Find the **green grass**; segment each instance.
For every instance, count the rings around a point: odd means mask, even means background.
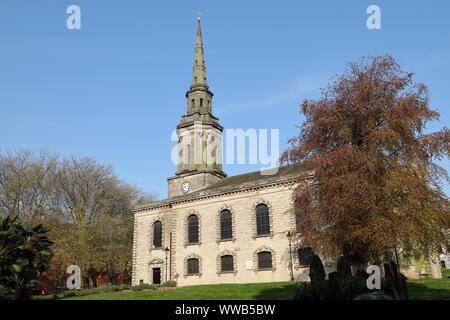
[[[231,284],[206,285],[190,286],[164,290],[137,291],[129,292],[116,292],[66,298],[65,300],[292,300],[295,290],[296,284],[291,282],[278,282],[274,283]],[[450,300],[450,279],[425,279],[421,280],[407,280],[409,296],[411,300]]]
[[[229,284],[207,285],[189,286],[172,289],[129,292],[118,292],[66,298],[65,300],[292,300],[295,290],[296,284],[291,282],[276,282],[274,283]]]
[[[417,278],[413,280],[408,280],[407,282],[409,298],[412,300],[450,300],[450,279],[424,279],[418,280]]]
[[[443,269],[442,272],[442,278],[444,279],[448,279],[449,276],[450,278],[450,269]]]

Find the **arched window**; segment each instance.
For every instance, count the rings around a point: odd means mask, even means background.
[[[256,208],[256,219],[257,231],[257,235],[265,235],[270,234],[270,227],[269,212],[268,207],[264,204],[259,204]]]
[[[233,255],[225,255],[223,256],[221,256],[221,271],[223,272],[234,271]]]
[[[193,214],[188,217],[188,243],[198,243],[199,241],[199,234],[198,217],[195,215]]]
[[[309,247],[306,247],[298,249],[298,253],[299,265],[301,266],[305,266],[305,267],[310,265],[312,257],[313,257],[313,250]]]
[[[196,258],[192,258],[187,260],[187,274],[191,275],[200,273],[199,272],[199,260]]]
[[[258,269],[271,269],[272,267],[272,256],[271,252],[265,251],[258,253]]]
[[[220,230],[221,240],[231,239],[232,237],[232,216],[230,211],[228,210],[222,210],[220,214]]]
[[[153,247],[156,248],[161,248],[162,246],[162,223],[159,221],[155,221],[153,225]]]

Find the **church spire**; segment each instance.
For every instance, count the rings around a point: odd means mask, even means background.
[[[213,94],[207,85],[200,17],[198,15],[197,22],[197,28],[193,70],[192,73],[192,82],[189,89],[186,93],[187,105],[187,113],[182,116],[177,126],[178,144],[178,170],[173,177],[168,178],[169,186],[169,197],[180,195],[184,193],[198,190],[218,181],[227,176],[222,170],[222,134],[223,128],[219,123],[219,119],[212,114],[212,102]]]
[[[212,117],[212,100],[213,94],[209,89],[207,82],[205,61],[204,60],[204,55],[200,15],[202,13],[197,13],[198,16],[197,21],[196,43],[195,46],[194,61],[192,73],[192,81],[189,89],[186,93],[187,103],[187,113],[188,115],[196,113],[203,114],[211,114]]]
[[[192,77],[191,89],[195,87],[202,86],[208,89],[206,74],[206,68],[204,58],[203,44],[202,39],[201,24],[200,17],[201,13],[197,13],[198,16],[197,21],[196,45],[195,49],[194,60],[193,72]]]

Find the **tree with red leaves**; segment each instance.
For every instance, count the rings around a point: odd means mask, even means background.
[[[432,161],[449,156],[450,131],[445,127],[440,132],[424,133],[428,121],[439,119],[439,113],[429,108],[429,91],[423,83],[413,83],[413,73],[403,71],[391,55],[362,58],[359,63],[350,63],[344,74],[336,78],[322,93],[321,98],[315,101],[305,100],[301,106],[301,112],[305,117],[299,135],[289,140],[291,146],[282,154],[281,161],[285,163],[303,162],[307,169],[313,170],[315,179],[310,184],[299,184],[293,195],[297,212],[302,214],[300,239],[303,245],[312,247],[317,251],[335,255],[342,253],[342,248],[347,248],[353,253],[370,253],[372,257],[380,257],[394,249],[401,249],[403,253],[419,252],[429,254],[449,247],[450,212],[448,198],[442,189],[442,181],[448,178],[446,171]]]

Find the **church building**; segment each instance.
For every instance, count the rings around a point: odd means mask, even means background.
[[[168,198],[137,207],[134,212],[133,274],[132,279],[133,286],[142,283],[159,284],[170,280],[176,281],[179,286],[203,284],[270,282],[308,279],[311,249],[298,247],[295,237],[297,224],[292,199],[292,193],[297,184],[310,182],[313,176],[298,165],[280,167],[276,174],[265,175],[258,171],[229,177],[222,170],[222,128],[217,117],[213,115],[213,95],[207,83],[200,19],[198,18],[192,82],[186,94],[187,110],[177,125],[178,143],[178,169],[174,176],[168,178]]]

